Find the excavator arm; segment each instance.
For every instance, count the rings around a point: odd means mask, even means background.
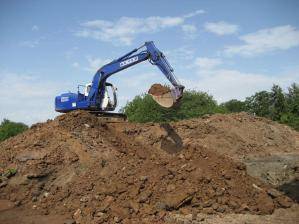
[[[151,40],[140,47],[135,49],[119,58],[101,67],[94,76],[87,96],[79,93],[65,93],[55,98],[55,110],[59,112],[67,112],[73,110],[79,109],[95,111],[100,111],[104,109],[101,107],[104,98],[107,84],[106,81],[110,76],[114,74],[144,61],[149,60],[150,63],[157,66],[174,87],[169,91],[159,95],[155,95],[151,94],[154,100],[163,107],[170,107],[180,100],[182,96],[184,88],[179,82],[175,76],[172,68],[165,57],[162,52],[158,50]]]
[[[145,42],[145,44],[140,47],[135,49],[121,57],[105,65],[98,70],[93,79],[91,88],[88,97],[89,102],[91,107],[96,107],[100,104],[105,90],[104,86],[107,79],[112,75],[120,71],[147,60],[152,64],[157,66],[171,83],[174,87],[168,95],[164,96],[153,97],[160,105],[168,107],[172,104],[178,101],[182,96],[184,86],[182,86],[176,78],[173,72],[174,71],[167,60],[162,52],[158,50],[152,41],[149,42]],[[164,101],[168,101],[168,103],[163,103]],[[144,48],[146,50],[139,51]]]

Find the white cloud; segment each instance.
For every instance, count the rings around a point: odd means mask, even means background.
[[[260,54],[277,50],[285,50],[294,47],[299,46],[299,31],[295,27],[288,25],[284,25],[286,26],[281,26],[270,28],[260,30],[256,32],[245,35],[239,37],[245,44],[239,45],[227,46],[223,52],[227,55],[233,55],[252,56]]]
[[[33,40],[31,40],[23,41],[19,42],[19,45],[23,47],[35,48],[36,47],[43,41],[48,38],[44,37],[46,36],[41,36]]]
[[[64,52],[65,57],[66,59],[70,59],[75,56],[76,52],[80,49],[76,46],[74,47],[73,47],[70,49]]]
[[[84,70],[92,72],[96,72],[99,68],[108,63],[112,61],[109,59],[105,59],[93,57],[88,56],[90,57],[87,57],[88,65],[88,67],[85,67]]]
[[[206,22],[204,26],[207,31],[214,33],[218,35],[224,35],[233,34],[237,32],[238,30],[238,25],[232,24],[222,21],[218,22]]]
[[[32,41],[24,41],[20,42],[20,45],[24,47],[34,48],[40,44],[40,41],[38,40],[34,40]]]
[[[4,118],[19,122],[25,122],[26,124],[30,124],[42,121],[55,117],[57,114],[54,107],[54,100],[55,96],[59,93],[67,90],[68,84],[61,82],[57,82],[49,81],[39,77],[31,75],[23,75],[7,72],[0,72],[0,99],[1,103],[0,112],[0,121]]]
[[[194,39],[195,38],[197,33],[197,29],[195,25],[187,24],[183,25],[182,26],[182,30],[186,38],[190,39]]]
[[[154,16],[145,18],[129,17],[122,17],[115,21],[101,20],[94,20],[85,22],[81,24],[82,29],[75,33],[76,36],[96,39],[101,41],[117,43],[121,43],[127,45],[131,45],[136,36],[141,34],[145,34],[157,32],[165,29],[184,25],[185,20],[205,12],[202,10],[198,10],[196,11],[182,16],[172,17],[168,16],[166,17]],[[191,28],[187,26],[184,30],[189,29],[193,29],[193,33],[195,28]]]
[[[195,59],[194,66],[199,68],[200,69],[205,69],[203,70],[210,69],[211,69],[221,64],[222,64],[222,60],[218,58],[211,58],[203,57],[199,57]]]
[[[224,102],[231,99],[236,99],[243,100],[247,97],[253,95],[256,91],[269,90],[273,84],[278,84],[284,88],[291,85],[292,82],[299,81],[295,77],[291,75],[285,76],[269,76],[264,74],[246,73],[240,71],[234,70],[217,69],[212,71],[201,72],[199,77],[196,79],[182,79],[181,81],[187,88],[199,90],[207,92],[215,97],[218,102]]]
[[[147,73],[139,74],[139,75],[129,79],[128,78],[123,76],[123,77],[121,81],[123,86],[124,85],[127,89],[127,87],[132,88],[137,88],[144,89],[144,88],[148,89],[151,83],[152,85],[155,81],[160,79],[163,78],[163,74],[159,75],[157,73],[149,72]]]
[[[204,14],[207,13],[203,10],[196,10],[196,11],[186,14],[182,17],[186,18],[190,18],[200,14]]]
[[[88,63],[86,64],[88,65],[83,65],[76,61],[72,63],[71,64],[72,67],[81,69],[85,71],[91,72],[95,72],[94,73],[104,65],[112,61],[109,59],[104,59],[96,57],[88,56],[86,58],[86,62],[84,64]]]
[[[32,26],[31,30],[34,31],[38,31],[39,29],[40,28],[36,25]]]
[[[170,62],[172,65],[172,63],[176,63],[176,64],[185,66],[184,63],[181,62],[187,60],[191,60],[194,58],[195,52],[194,48],[187,46],[183,46],[173,49],[164,51],[167,58]]]
[[[76,68],[80,67],[80,64],[78,62],[74,62],[73,64],[72,62],[72,67]]]

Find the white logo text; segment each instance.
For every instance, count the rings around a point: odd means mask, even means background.
[[[138,61],[138,56],[135,56],[135,57],[128,59],[122,62],[120,62],[120,67],[122,67],[128,65],[137,61]]]

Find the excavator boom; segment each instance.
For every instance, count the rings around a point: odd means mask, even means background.
[[[181,99],[183,94],[184,86],[180,84],[175,76],[172,68],[162,52],[158,50],[151,40],[140,47],[133,50],[119,58],[101,67],[94,76],[91,84],[89,87],[89,91],[86,95],[78,93],[66,93],[56,97],[55,102],[55,110],[59,112],[67,112],[73,110],[80,109],[94,111],[113,111],[116,105],[112,107],[103,106],[106,91],[108,84],[106,81],[111,75],[137,64],[147,60],[152,64],[158,67],[173,86],[174,88],[162,94],[151,94],[154,100],[163,107],[171,107]],[[108,86],[111,86],[110,82]]]

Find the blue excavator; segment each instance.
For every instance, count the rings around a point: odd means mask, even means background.
[[[110,76],[120,71],[147,60],[152,64],[157,66],[174,87],[168,91],[157,91],[154,93],[149,92],[157,103],[163,107],[170,108],[177,104],[181,99],[183,94],[184,86],[180,84],[177,78],[175,77],[173,68],[170,65],[162,52],[158,50],[152,41],[149,41],[119,58],[101,67],[96,73],[93,78],[92,83],[89,83],[84,86],[84,90],[82,93],[80,90],[81,85],[78,86],[78,93],[67,92],[55,97],[55,111],[64,113],[76,110],[86,110],[93,113],[105,115],[110,114],[117,114],[108,112],[114,111],[117,105],[117,99],[116,88],[110,83],[106,81]]]

